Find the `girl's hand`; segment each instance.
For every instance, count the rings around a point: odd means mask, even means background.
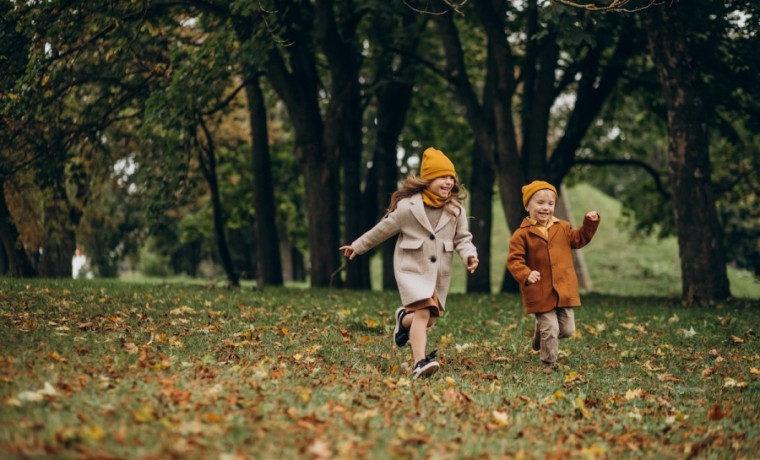
[[[344,256],[349,258],[349,260],[353,260],[355,258],[356,254],[352,246],[348,245],[344,245],[338,249],[344,252]]]
[[[592,221],[598,221],[599,219],[599,215],[597,211],[590,211],[586,213],[585,217]]]
[[[468,258],[467,265],[467,270],[471,275],[475,271],[479,264],[479,260],[478,258],[473,256],[469,256]]]
[[[526,285],[530,285],[535,283],[541,279],[541,276],[539,272],[534,270],[530,273],[528,278],[526,282]]]

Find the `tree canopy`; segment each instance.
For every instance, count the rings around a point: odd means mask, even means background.
[[[231,1],[21,3],[0,1],[0,114],[0,234],[3,272],[16,276],[68,276],[75,246],[84,246],[102,276],[113,276],[124,263],[198,275],[204,260],[221,269],[232,286],[243,276],[270,286],[307,275],[312,286],[370,287],[367,261],[342,267],[337,246],[360,235],[380,217],[399,178],[415,171],[423,148],[434,144],[454,158],[463,183],[469,184],[476,242],[489,239],[495,189],[511,229],[517,226],[523,214],[519,186],[539,177],[550,181],[589,180],[623,201],[637,230],[679,235],[682,261],[717,258],[725,245],[727,260],[758,272],[757,240],[758,57],[757,7],[749,1],[675,3],[620,1],[607,2],[477,1],[392,2],[339,0],[242,2]],[[677,141],[682,130],[704,133],[685,144],[706,148],[695,159],[705,181],[679,189]],[[699,101],[700,119],[674,124],[683,109],[674,98],[688,88]],[[706,190],[697,208],[705,214],[684,220],[686,189]],[[677,39],[685,63],[665,74],[667,47]],[[692,300],[726,297],[718,278]],[[704,285],[704,267],[685,273],[685,285]],[[470,290],[490,290],[488,271],[470,281]],[[384,247],[384,287],[392,286],[389,251]],[[695,235],[708,219],[714,234]],[[682,179],[693,173],[687,155]],[[489,250],[485,243],[481,266],[488,266]]]

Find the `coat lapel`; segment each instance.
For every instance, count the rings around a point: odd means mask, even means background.
[[[410,206],[412,214],[424,228],[433,233],[433,229],[425,212],[424,208],[424,204],[422,199],[422,195],[419,193],[410,197]]]
[[[435,232],[436,232],[440,229],[445,227],[445,226],[452,218],[451,214],[444,209],[439,220],[436,229],[435,227]]]

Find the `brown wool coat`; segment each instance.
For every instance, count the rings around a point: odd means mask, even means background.
[[[396,209],[351,244],[357,254],[363,254],[392,236],[398,234],[394,255],[394,272],[402,302],[405,306],[417,301],[430,298],[436,292],[443,308],[445,307],[450,280],[454,252],[456,251],[465,263],[470,256],[477,257],[477,251],[472,241],[464,208],[460,206],[458,218],[444,211],[435,229],[431,225],[425,211],[421,194],[416,194],[410,197],[400,200]]]
[[[573,229],[567,221],[556,221],[548,230],[548,240],[526,217],[510,239],[507,267],[520,286],[525,313],[543,313],[558,307],[580,307],[580,298],[577,276],[573,265],[571,249],[579,249],[589,243],[598,228],[599,221],[591,221],[585,217],[581,228]],[[526,285],[527,278],[533,269],[540,273],[541,279],[534,284]]]

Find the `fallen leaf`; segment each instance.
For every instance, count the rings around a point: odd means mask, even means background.
[[[689,330],[681,329],[681,331],[685,337],[689,338],[695,336],[697,333],[692,326]]]
[[[667,372],[662,374],[658,374],[658,380],[664,382],[679,382],[677,383],[683,382],[683,380],[679,378],[674,376],[671,374]]]
[[[581,397],[576,397],[575,402],[576,408],[583,418],[587,419],[591,417],[591,415],[584,401]]]
[[[309,447],[309,453],[316,459],[328,459],[332,457],[333,453],[331,449],[329,444],[322,440],[316,439]]]
[[[715,421],[723,419],[727,414],[723,410],[721,406],[717,404],[713,404],[709,409],[707,414],[708,420]]]
[[[743,344],[745,342],[744,339],[734,335],[731,335],[731,339],[733,343],[739,344]]]
[[[139,349],[136,345],[136,344],[132,342],[129,342],[124,344],[124,348],[127,353],[131,355],[139,353]]]
[[[139,423],[143,423],[149,421],[153,419],[154,415],[153,409],[149,406],[143,406],[132,412],[133,419]]]
[[[492,410],[492,419],[495,424],[500,427],[504,427],[508,425],[509,421],[509,417],[507,412],[496,410]]]
[[[640,399],[644,393],[643,389],[639,388],[635,388],[637,389],[629,390],[627,391],[625,397],[627,400]]]

